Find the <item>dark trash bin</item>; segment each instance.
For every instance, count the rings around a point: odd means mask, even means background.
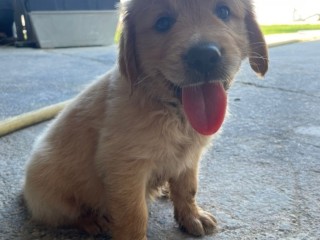
[[[0,33],[2,38],[9,38],[13,37],[13,28],[14,16],[12,0],[0,0]]]

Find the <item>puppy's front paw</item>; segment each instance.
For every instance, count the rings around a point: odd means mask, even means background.
[[[217,222],[215,218],[209,213],[199,208],[196,211],[192,212],[176,214],[175,217],[181,229],[182,229],[188,233],[193,235],[196,236],[202,236],[213,233],[217,227]]]
[[[77,221],[76,226],[78,228],[84,231],[89,234],[94,236],[103,233],[109,233],[109,222],[107,218],[103,216],[98,217],[98,216],[92,217],[94,216],[85,216],[87,217],[82,217]]]

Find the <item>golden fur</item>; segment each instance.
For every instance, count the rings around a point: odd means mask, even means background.
[[[225,72],[224,87],[229,87],[244,58],[249,56],[251,65],[254,71],[261,75],[265,74],[268,65],[267,52],[264,39],[255,20],[250,0],[132,0],[124,7],[123,32],[119,48],[119,64],[83,92],[67,107],[62,111],[36,143],[30,160],[27,165],[24,195],[28,207],[34,219],[52,226],[70,225],[79,227],[91,233],[110,232],[115,240],[133,240],[146,239],[147,219],[147,198],[168,182],[175,212],[175,217],[181,227],[191,234],[198,236],[212,233],[217,225],[214,217],[197,206],[195,200],[199,159],[212,138],[197,133],[190,125],[186,118],[180,101],[171,85],[182,86],[190,84],[193,80],[186,72],[180,56],[194,44],[200,41],[215,42],[224,49]],[[172,14],[178,19],[169,32],[160,34],[154,31],[153,26],[156,20],[163,12]],[[227,23],[215,16],[214,7],[221,2],[231,8],[232,16]]]

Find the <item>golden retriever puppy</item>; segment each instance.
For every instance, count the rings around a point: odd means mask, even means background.
[[[90,233],[109,232],[115,240],[136,240],[147,239],[146,235],[148,215],[147,199],[166,183],[169,187],[170,197],[174,205],[174,215],[181,228],[192,235],[199,236],[212,233],[217,225],[215,218],[209,213],[201,209],[195,201],[199,161],[203,152],[210,142],[212,137],[219,129],[225,116],[227,105],[227,91],[242,62],[248,55],[253,70],[260,75],[264,75],[268,67],[268,56],[264,39],[256,22],[250,0],[130,0],[123,7],[123,31],[120,44],[118,64],[103,77],[89,87],[62,111],[36,143],[30,160],[27,164],[24,195],[28,208],[34,219],[52,226],[70,225],[79,227]]]

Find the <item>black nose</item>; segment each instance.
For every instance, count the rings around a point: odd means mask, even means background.
[[[208,43],[202,44],[204,43],[193,46],[189,49],[186,55],[186,56],[185,60],[188,66],[189,67],[195,70],[199,73],[207,75],[208,74],[213,71],[216,64],[220,61],[221,57],[221,52],[218,46],[214,44],[210,43]]]

